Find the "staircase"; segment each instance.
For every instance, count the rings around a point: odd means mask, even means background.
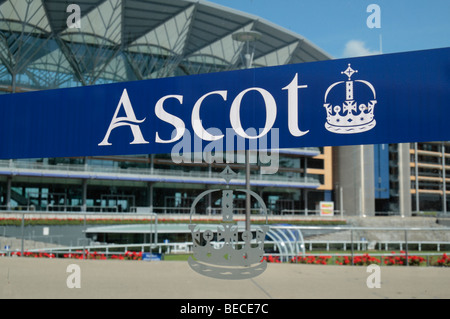
[[[40,206],[39,206],[37,202],[36,201],[29,198],[20,194],[20,193],[13,189],[11,189],[11,199],[15,201],[20,206],[28,206],[33,205],[37,210],[41,210],[44,208]]]

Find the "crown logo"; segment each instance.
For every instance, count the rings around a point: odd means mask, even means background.
[[[329,131],[338,134],[351,134],[364,132],[370,130],[376,126],[376,122],[374,116],[374,109],[377,102],[375,89],[371,83],[363,80],[351,80],[351,77],[358,71],[351,68],[351,64],[348,64],[348,68],[340,73],[347,76],[348,80],[334,83],[328,88],[325,94],[324,105],[327,115],[327,121],[324,127]],[[359,104],[355,98],[356,87],[358,89],[360,102]],[[340,91],[336,90],[340,86],[344,87]],[[342,102],[344,92],[345,94],[345,101]]]
[[[267,209],[261,197],[255,193],[244,189],[230,190],[227,184],[227,189],[208,190],[199,195],[194,201],[191,207],[190,214],[190,223],[189,228],[192,234],[193,246],[193,257],[188,258],[188,264],[193,270],[202,275],[219,279],[248,279],[259,275],[265,271],[267,264],[263,259],[264,251],[264,240],[269,227],[267,224]],[[260,205],[266,216],[266,225],[255,225],[248,230],[241,229],[233,219],[233,196],[234,192],[242,192],[247,193],[256,198]],[[192,216],[195,212],[195,207],[199,201],[207,195],[214,192],[222,192],[221,206],[222,210],[222,223],[216,226],[216,230],[212,227],[205,227],[202,233],[201,225],[192,224]],[[230,180],[237,175],[228,166],[221,174],[228,184]]]

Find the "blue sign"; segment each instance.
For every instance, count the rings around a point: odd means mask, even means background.
[[[64,89],[5,95],[0,96],[0,159],[170,153],[182,143],[189,144],[193,151],[221,150],[225,151],[268,147],[285,148],[434,141],[450,140],[450,48],[324,61],[219,73]]]
[[[145,261],[161,261],[162,259],[162,254],[156,253],[143,253],[142,256],[142,260]]]

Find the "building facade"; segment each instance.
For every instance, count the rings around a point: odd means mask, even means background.
[[[325,60],[331,58],[306,39],[256,17],[206,2],[175,0],[126,1],[120,0],[82,1],[78,6],[80,17],[78,25],[71,20],[74,16],[66,1],[35,1],[9,0],[0,2],[0,94],[15,94],[34,90],[53,89],[234,70],[246,67],[244,58],[245,44],[234,40],[233,34],[248,31],[257,31],[262,37],[252,45],[253,67],[260,67]],[[208,164],[193,157],[182,163],[174,163],[170,154],[144,155],[131,156],[23,159],[0,161],[0,207],[4,210],[15,209],[49,211],[131,212],[150,209],[160,213],[185,213],[195,197],[205,189],[221,182],[219,174],[225,167],[223,162]],[[284,150],[273,154],[269,166],[279,165],[277,174],[267,174],[267,161],[263,163],[257,153],[251,157],[251,188],[262,195],[272,213],[279,214],[312,211],[320,200],[332,200],[331,147]],[[233,187],[243,187],[245,175],[243,155],[236,153],[230,167],[239,173]],[[206,212],[213,212],[221,205],[215,197],[202,204]],[[244,198],[236,198],[237,210],[244,209]]]

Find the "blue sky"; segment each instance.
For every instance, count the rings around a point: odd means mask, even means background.
[[[336,58],[380,53],[380,39],[382,40],[382,53],[392,53],[446,47],[450,47],[450,0],[306,0],[209,0],[215,3],[260,17],[303,36]],[[377,4],[381,10],[381,28],[368,28],[366,21],[371,14],[366,11],[369,4]]]

